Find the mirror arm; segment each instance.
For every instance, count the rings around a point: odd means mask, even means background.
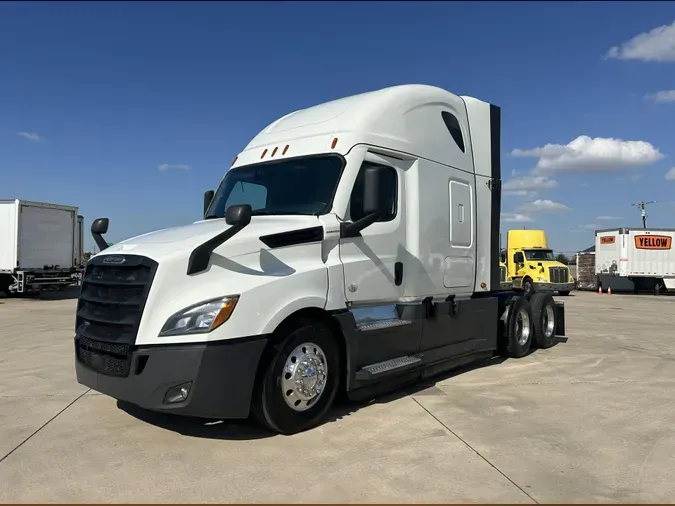
[[[197,274],[207,269],[208,267],[211,255],[215,249],[230,239],[248,225],[247,223],[232,226],[199,246],[193,250],[188,260],[187,275]]]
[[[94,240],[100,251],[102,251],[108,248],[108,246],[107,242],[102,235],[102,234],[92,232],[92,235]]]
[[[347,222],[341,223],[340,237],[343,238],[358,237],[361,231],[376,222],[385,213],[381,212],[376,212],[368,215],[355,222]]]

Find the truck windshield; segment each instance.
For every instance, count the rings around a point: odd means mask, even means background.
[[[290,214],[315,215],[327,213],[331,208],[333,197],[339,181],[344,164],[344,158],[333,154],[304,157],[249,165],[231,169],[224,178],[215,194],[205,219],[224,218],[228,206],[250,204],[254,215],[285,215]]]
[[[525,255],[527,260],[533,261],[550,260],[550,261],[555,260],[552,250],[538,249],[535,250],[525,250]]]

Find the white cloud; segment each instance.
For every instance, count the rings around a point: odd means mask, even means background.
[[[551,189],[558,186],[558,182],[542,176],[530,176],[532,177],[515,178],[505,182],[502,188],[504,194],[524,197],[528,196],[533,197],[537,195],[536,190],[547,189]]]
[[[36,133],[32,132],[24,132],[22,131],[17,133],[17,136],[23,137],[30,140],[35,141],[40,141],[41,137]]]
[[[675,61],[675,22],[669,25],[664,25],[638,35],[620,45],[610,48],[604,58],[610,58],[626,60],[637,60],[649,62],[668,62]]]
[[[561,203],[554,202],[550,200],[545,200],[539,199],[529,203],[524,204],[518,208],[518,211],[525,213],[557,212],[563,212],[570,211],[570,208]]]
[[[606,216],[598,216],[597,218],[596,216],[596,221],[609,221],[620,220],[624,219],[622,217]]]
[[[506,190],[502,192],[502,195],[507,196],[514,196],[519,197],[534,198],[537,196],[537,192],[533,191],[525,190]]]
[[[533,172],[537,174],[548,174],[556,172],[586,172],[611,171],[647,165],[662,159],[664,155],[650,143],[643,141],[624,141],[620,139],[608,138],[593,138],[584,135],[578,137],[566,145],[554,144],[549,144],[529,150],[514,149],[511,154],[520,157],[535,157],[539,158]]]
[[[532,217],[526,214],[512,213],[502,213],[501,218],[502,222],[515,223],[520,223],[533,222],[534,220]]]
[[[665,179],[672,181],[675,181],[675,167],[672,167],[665,175]]]
[[[657,103],[666,103],[675,102],[675,90],[663,90],[653,93],[649,93],[644,96],[645,99],[653,101]]]
[[[167,164],[166,163],[159,165],[158,168],[160,171],[173,170],[171,169],[180,170],[190,170],[191,166],[190,165],[180,164]]]

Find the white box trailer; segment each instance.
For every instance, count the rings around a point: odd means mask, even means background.
[[[596,231],[595,270],[599,285],[605,289],[610,288],[614,291],[631,291],[635,292],[648,290],[658,292],[662,289],[675,290],[675,251],[672,246],[675,239],[675,229],[646,229],[618,228]]]
[[[0,200],[0,290],[10,295],[24,293],[60,289],[73,284],[78,284],[83,268],[83,218],[79,216],[77,207],[71,206],[14,199],[12,200]]]

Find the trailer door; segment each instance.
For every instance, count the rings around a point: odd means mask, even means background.
[[[19,211],[19,266],[21,270],[36,269],[41,269],[46,266],[58,266],[62,268],[69,268],[73,266],[73,257],[75,238],[76,211],[46,204],[22,202]]]
[[[620,230],[601,231],[596,232],[595,257],[595,274],[603,273],[618,274],[621,255],[621,237]]]

